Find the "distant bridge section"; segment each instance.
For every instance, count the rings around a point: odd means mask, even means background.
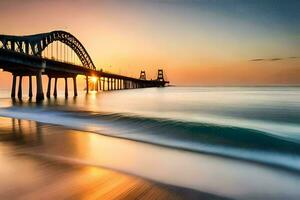
[[[72,77],[74,86],[74,96],[77,96],[77,88],[76,79],[77,75],[82,75],[86,76],[86,91],[89,92],[90,84],[90,77],[93,77],[93,81],[94,89],[106,91],[113,90],[152,87],[163,87],[170,82],[164,80],[162,68],[158,72],[158,77],[154,80],[146,80],[146,72],[142,71],[139,78],[134,78],[116,74],[105,72],[101,70],[97,70],[90,56],[85,48],[78,39],[68,32],[62,31],[52,31],[52,32],[26,36],[20,36],[0,35],[0,68],[13,74],[13,79],[11,97],[15,99],[16,83],[17,76],[19,77],[18,98],[22,100],[22,79],[25,75],[29,77],[29,98],[32,98],[32,76],[36,76],[36,82],[37,92],[36,97],[37,101],[43,100],[44,96],[42,84],[42,75],[48,75],[47,97],[50,98],[51,94],[51,79],[55,80],[53,96],[57,98],[57,78],[65,78],[65,96],[68,97],[68,90],[67,79]]]

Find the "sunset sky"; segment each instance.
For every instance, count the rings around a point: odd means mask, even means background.
[[[300,84],[300,1],[295,0],[156,0],[32,0],[0,0],[0,34],[22,35],[59,30],[64,30],[73,34],[81,41],[88,51],[97,67],[114,72],[132,76],[138,76],[141,69],[145,69],[149,78],[154,78],[158,67],[165,69],[168,79],[174,84],[184,85],[239,84]],[[0,80],[7,80],[7,73],[0,72]]]

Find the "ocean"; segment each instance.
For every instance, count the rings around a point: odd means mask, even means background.
[[[162,182],[199,190],[231,198],[244,199],[284,198],[293,199],[300,199],[300,193],[297,189],[300,183],[300,87],[168,87],[164,88],[152,88],[104,92],[91,92],[87,95],[83,92],[76,98],[70,98],[66,99],[62,96],[57,99],[52,98],[41,103],[29,102],[25,96],[23,102],[13,102],[9,97],[9,91],[0,91],[0,116],[37,122],[95,134],[100,137],[107,136],[141,144],[139,156],[142,156],[143,151],[153,151],[144,149],[145,145],[174,152],[175,158],[167,154],[152,153],[160,158],[152,162],[159,166],[162,160],[171,160],[167,167],[162,164],[162,169],[173,172],[178,179],[163,176],[159,173],[150,173],[155,167],[148,169],[143,162],[144,168],[140,168],[118,165],[101,161],[100,165]],[[177,167],[181,162],[185,162],[194,172],[192,176],[184,175],[185,166]],[[208,168],[213,168],[216,174],[204,175],[203,172],[210,173]],[[92,159],[88,160],[94,165],[100,164]],[[246,180],[255,180],[262,184],[250,182]],[[145,156],[151,157],[150,152],[145,152]],[[244,187],[238,192],[237,186]],[[199,158],[192,159],[193,155]],[[183,174],[179,174],[181,169]],[[202,182],[198,180],[203,178]]]

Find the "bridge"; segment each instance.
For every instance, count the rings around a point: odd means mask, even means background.
[[[169,82],[164,79],[164,74],[162,69],[158,69],[157,77],[153,80],[146,80],[146,72],[142,70],[139,78],[130,77],[118,74],[106,72],[103,69],[97,70],[90,56],[85,48],[79,40],[70,33],[63,31],[51,31],[53,32],[24,36],[0,35],[0,69],[12,73],[13,77],[12,83],[11,98],[16,99],[16,86],[17,78],[19,78],[18,91],[17,96],[21,101],[22,97],[22,78],[28,76],[29,78],[29,91],[28,95],[30,99],[33,97],[32,85],[32,77],[36,78],[36,100],[40,101],[44,99],[42,76],[45,75],[48,77],[48,85],[46,95],[47,99],[51,97],[51,83],[54,78],[54,83],[53,96],[57,98],[57,80],[62,77],[65,81],[65,97],[68,97],[68,78],[73,79],[74,96],[77,96],[77,85],[76,76],[81,75],[86,76],[86,93],[90,91],[91,79],[92,77],[96,91],[100,90],[104,91],[156,87],[165,87]]]

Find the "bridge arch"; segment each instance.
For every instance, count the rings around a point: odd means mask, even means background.
[[[52,32],[33,35],[24,36],[20,36],[0,35],[0,48],[30,55],[41,56],[43,51],[52,43],[59,41],[63,43],[72,49],[80,60],[83,66],[84,67],[92,69],[96,69],[96,68],[90,56],[85,48],[82,44],[76,37],[69,33],[65,31],[52,31]]]

